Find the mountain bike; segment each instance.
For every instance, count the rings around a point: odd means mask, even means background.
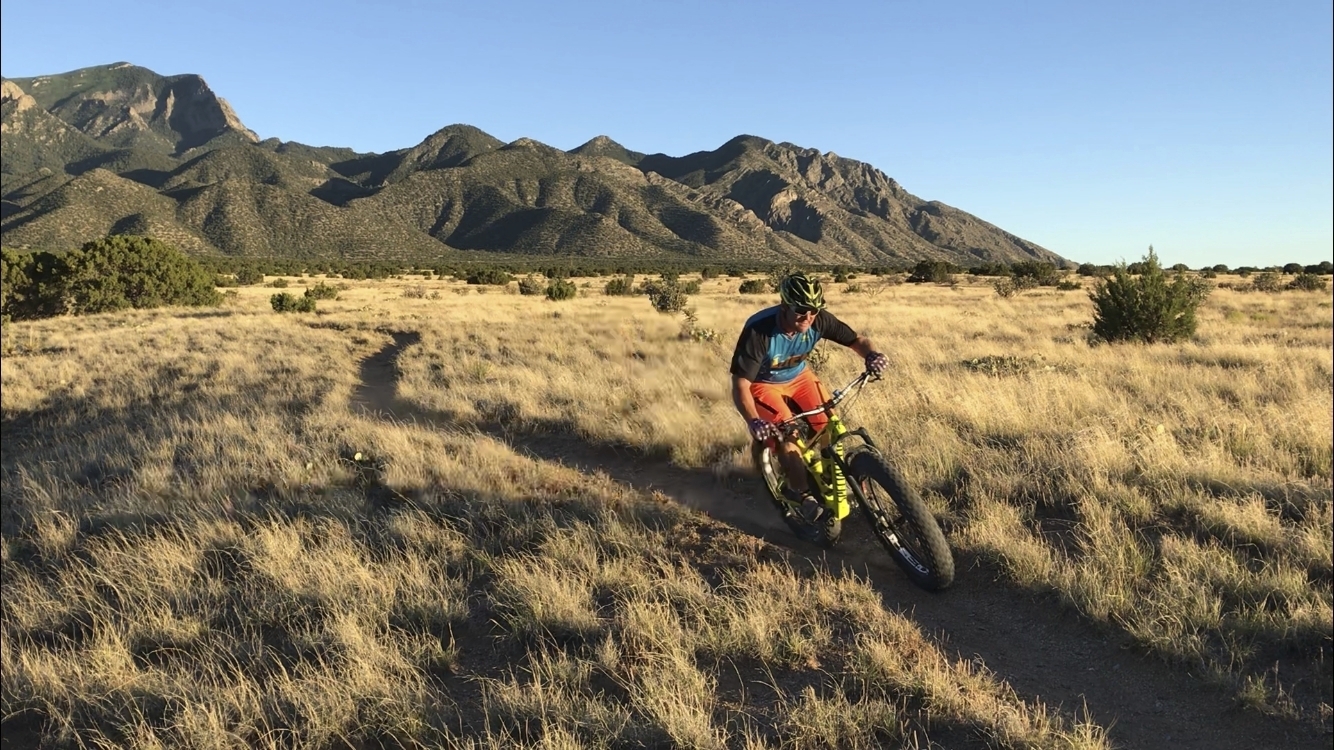
[[[876,537],[914,584],[930,591],[944,590],[954,581],[953,555],[935,518],[926,504],[885,457],[864,428],[848,429],[833,409],[878,376],[868,371],[861,374],[821,405],[776,424],[780,433],[794,440],[802,453],[812,494],[824,502],[825,514],[812,524],[804,519],[797,505],[782,493],[787,481],[777,452],[777,438],[753,443],[752,458],[765,481],[771,501],[797,536],[826,548],[834,546],[841,534],[843,521],[850,515],[852,501],[861,509]],[[823,412],[829,421],[817,432],[811,429],[807,418]],[[844,441],[856,438],[861,443],[844,445]]]

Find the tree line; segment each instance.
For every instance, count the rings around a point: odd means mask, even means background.
[[[608,287],[630,286],[638,273],[674,279],[685,273],[699,273],[703,279],[782,274],[785,264],[749,262],[708,263],[671,259],[594,259],[508,258],[492,260],[380,261],[190,256],[154,238],[115,234],[64,253],[18,251],[5,247],[0,255],[0,318],[13,320],[171,305],[216,305],[221,299],[217,287],[260,284],[266,276],[320,275],[351,280],[388,278],[416,274],[425,277],[454,277],[475,284],[508,284],[514,279],[541,276],[554,282],[575,277],[611,277]],[[1146,260],[1113,266],[1084,263],[1076,267],[1032,260],[1009,263],[980,263],[967,268],[942,260],[922,260],[912,264],[880,264],[864,267],[845,264],[810,265],[805,270],[830,274],[835,282],[846,282],[861,274],[875,276],[904,275],[910,283],[950,283],[958,273],[1002,279],[1007,287],[1060,286],[1071,271],[1080,276],[1104,278],[1159,272],[1159,266]],[[1208,278],[1222,273],[1320,275],[1334,274],[1334,264],[1328,261],[1313,265],[1290,263],[1282,266],[1229,268],[1221,264],[1198,268],[1198,275]],[[1179,263],[1165,270],[1184,273],[1193,270]],[[569,294],[563,285],[556,292]]]

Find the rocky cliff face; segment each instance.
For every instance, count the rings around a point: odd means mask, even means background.
[[[251,142],[258,142],[256,135],[245,127],[228,104],[214,93],[200,76],[191,74],[167,77],[124,63],[90,68],[64,74],[11,81],[48,112],[89,137],[115,148],[142,146],[179,153],[201,145],[225,133],[232,132]]]
[[[66,165],[93,158],[104,152],[105,148],[84,134],[45,110],[36,99],[27,93],[15,81],[5,80],[0,84],[0,157],[5,175],[20,174],[43,169],[63,173]]]
[[[257,136],[243,125],[229,104],[213,92],[201,77],[193,75],[179,77],[166,87],[165,95],[159,94],[154,102],[153,116],[155,120],[166,123],[167,127],[181,137],[176,146],[179,151],[200,145],[225,132],[232,131],[240,134],[252,142],[258,142]]]
[[[13,103],[13,109],[6,107],[5,111],[22,112],[38,105],[34,99],[25,93],[17,84],[9,80],[4,80],[0,85],[0,106],[8,105]]]

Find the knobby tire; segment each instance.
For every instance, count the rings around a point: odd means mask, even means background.
[[[882,455],[873,450],[858,450],[849,458],[850,480],[859,484],[865,499],[860,505],[877,538],[915,585],[929,591],[940,591],[951,585],[954,578],[954,563],[951,550],[934,516],[926,504]]]

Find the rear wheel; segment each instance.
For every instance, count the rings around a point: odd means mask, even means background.
[[[858,486],[863,497],[860,504],[877,538],[914,583],[928,591],[940,591],[951,585],[954,578],[954,561],[946,540],[935,518],[919,495],[904,481],[899,473],[875,450],[863,449],[853,454],[849,461],[851,478]]]
[[[827,508],[824,516],[814,524],[808,523],[800,513],[796,505],[787,500],[782,489],[787,486],[785,473],[776,452],[764,443],[752,442],[752,457],[755,465],[765,483],[770,500],[788,525],[799,538],[826,547],[831,547],[836,543],[841,533],[841,522],[833,511]],[[808,477],[808,487],[816,486],[813,478]]]

